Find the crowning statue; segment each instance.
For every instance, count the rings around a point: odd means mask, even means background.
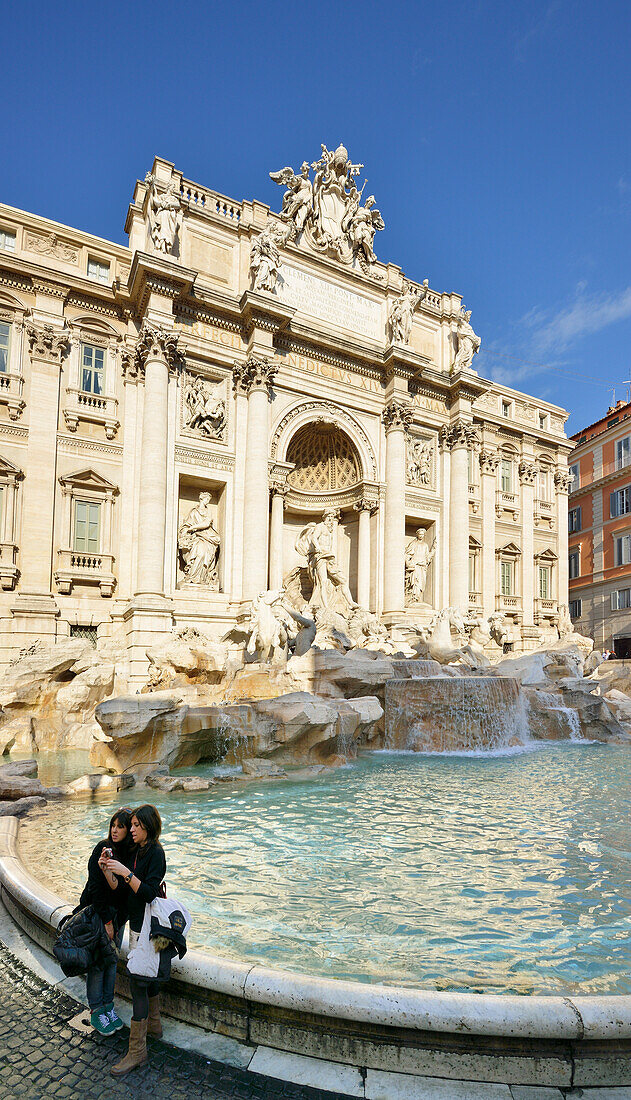
[[[413,603],[422,603],[427,580],[428,569],[434,557],[436,548],[435,541],[430,550],[427,540],[427,532],[423,527],[416,530],[415,536],[408,544],[405,551],[405,582],[406,602]]]
[[[199,501],[186,516],[178,531],[178,548],[186,583],[208,587],[215,592],[219,590],[219,581],[217,565],[220,547],[220,537],[213,523],[211,511],[211,493],[202,492],[199,496]]]
[[[355,180],[364,166],[350,162],[346,148],[342,144],[333,152],[323,145],[320,159],[310,164],[315,176],[312,183],[309,177],[309,164],[303,161],[299,177],[289,166],[269,175],[277,183],[286,187],[280,217],[290,225],[289,234],[293,238],[305,229],[313,247],[349,264],[356,260],[364,273],[381,278],[373,270],[376,259],[373,246],[375,232],[386,227],[371,195],[361,207],[361,199],[366,183],[358,190]]]
[[[346,601],[350,609],[358,607],[350,592],[347,578],[343,574],[337,562],[333,549],[333,536],[336,520],[336,511],[329,509],[324,512],[320,523],[311,522],[301,531],[295,545],[297,552],[307,558],[307,566],[313,589],[310,605],[313,609],[331,607],[335,590],[339,591]]]
[[[470,323],[471,311],[466,311],[462,309],[458,320],[457,337],[457,351],[452,369],[453,373],[463,370],[472,370],[472,363],[474,355],[479,351],[481,344],[481,339],[474,331]]]
[[[149,172],[144,181],[150,185],[150,195],[148,208],[151,237],[156,250],[166,255],[173,252],[176,237],[180,230],[182,223],[182,202],[177,181],[172,180],[165,192],[158,194],[155,187],[155,177]]]
[[[266,291],[273,293],[275,289],[281,264],[281,259],[278,245],[286,243],[287,237],[277,225],[270,223],[262,233],[252,241],[250,272],[252,283],[252,289],[256,291]]]
[[[414,310],[427,291],[428,280],[424,280],[422,291],[414,287],[409,282],[404,281],[402,293],[392,303],[388,320],[389,337],[393,343],[397,342],[409,344],[412,330],[412,323]]]
[[[210,381],[197,375],[189,375],[184,390],[185,415],[184,426],[189,429],[198,430],[207,438],[216,439],[223,438],[226,425],[226,404],[222,394],[223,390],[222,383],[212,385]]]

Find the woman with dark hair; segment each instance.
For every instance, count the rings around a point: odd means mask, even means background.
[[[122,878],[129,889],[127,897],[127,911],[130,923],[130,950],[136,946],[142,927],[146,906],[157,898],[166,872],[166,861],[164,851],[159,841],[162,825],[159,812],[153,805],[145,804],[133,811],[131,821],[131,833],[136,846],[134,858],[128,866],[116,859],[108,859],[106,866],[108,871]],[[122,1076],[147,1060],[146,1038],[148,1034],[158,1037],[162,1035],[159,998],[161,983],[131,975],[130,979],[133,1007],[128,1051],[124,1058],[112,1067],[111,1072],[113,1076]]]
[[[117,810],[110,821],[107,839],[99,841],[94,848],[88,863],[88,878],[79,902],[81,909],[91,904],[102,920],[109,937],[120,950],[125,922],[127,918],[127,898],[128,890],[121,878],[107,869],[107,860],[114,857],[124,863],[129,862],[134,846],[130,830],[132,814],[128,808]],[[102,1035],[110,1035],[124,1026],[116,1012],[113,1004],[116,974],[116,962],[112,961],[104,967],[92,966],[87,969],[86,992],[91,1014],[91,1026]]]

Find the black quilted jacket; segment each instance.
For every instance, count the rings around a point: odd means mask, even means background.
[[[85,973],[89,967],[102,968],[110,962],[115,962],[117,958],[116,948],[108,936],[101,918],[96,911],[93,905],[88,905],[60,921],[58,936],[53,948],[53,953],[66,976],[70,977]]]

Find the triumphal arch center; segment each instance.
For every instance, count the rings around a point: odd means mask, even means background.
[[[450,606],[468,620],[492,620],[517,651],[556,637],[559,613],[567,599],[567,452],[563,409],[486,380],[475,370],[481,339],[459,294],[438,290],[410,274],[376,256],[391,196],[366,195],[363,167],[343,148],[321,146],[297,169],[270,165],[261,175],[262,200],[233,200],[192,181],[161,157],[134,190],[125,225],[127,247],[7,206],[0,206],[0,638],[3,663],[36,641],[75,635],[126,638],[132,679],[146,668],[146,650],[174,630],[195,629],[218,641],[249,621],[253,608],[279,599],[324,638],[344,630],[353,639],[373,634],[404,639]]]

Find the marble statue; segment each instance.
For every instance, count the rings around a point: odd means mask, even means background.
[[[489,615],[488,621],[491,639],[503,650],[504,645],[509,644],[513,642],[513,635],[510,626],[499,611]]]
[[[479,351],[481,344],[481,339],[474,331],[470,323],[471,311],[461,310],[458,321],[457,336],[457,350],[452,370],[455,373],[461,370],[470,370],[474,355]]]
[[[423,282],[423,291],[417,289],[408,282],[404,281],[402,292],[392,303],[388,319],[388,331],[390,339],[393,343],[397,342],[409,344],[412,330],[412,323],[414,310],[426,293],[428,285],[428,279]]]
[[[451,607],[442,608],[433,618],[425,630],[428,656],[442,664],[448,664],[454,662],[460,662],[472,667],[478,667],[480,663],[480,654],[475,652],[468,642],[463,645],[455,645],[452,636],[452,630],[461,636],[467,636],[467,625],[464,617],[459,608]]]
[[[219,584],[217,565],[220,548],[220,537],[213,524],[211,508],[211,494],[203,491],[199,496],[199,501],[186,516],[178,531],[178,548],[186,583],[204,586],[218,592]]]
[[[158,194],[155,188],[155,178],[149,173],[145,182],[150,183],[149,214],[149,222],[152,241],[156,250],[164,254],[172,254],[176,237],[180,230],[182,222],[182,202],[177,181],[173,179],[165,192]]]
[[[333,594],[338,589],[351,609],[358,607],[350,592],[347,578],[343,574],[337,562],[333,549],[333,542],[336,519],[336,512],[329,509],[324,512],[320,523],[311,522],[301,531],[296,542],[296,551],[307,559],[307,566],[313,589],[310,606],[316,608],[327,608],[331,605]]]
[[[431,439],[409,438],[407,445],[407,480],[409,484],[419,486],[426,486],[431,484],[431,470],[433,449]]]
[[[222,382],[214,384],[198,375],[191,375],[187,377],[184,392],[184,426],[192,430],[199,430],[205,437],[213,439],[222,439],[224,435],[226,426],[226,403],[223,394]]]
[[[261,234],[252,241],[250,272],[252,283],[252,290],[274,292],[278,278],[281,262],[281,258],[278,245],[286,242],[286,238],[276,225],[270,223]]]
[[[558,619],[557,626],[559,638],[562,638],[575,633],[575,629],[569,613],[569,606],[566,604],[560,604],[558,611]]]
[[[303,162],[300,177],[289,166],[269,175],[277,184],[286,186],[280,216],[289,226],[288,235],[294,237],[305,229],[309,231],[309,241],[316,248],[349,265],[355,259],[365,273],[379,278],[372,269],[376,259],[373,246],[375,232],[385,227],[382,217],[376,208],[374,196],[370,196],[362,208],[361,198],[366,182],[359,191],[355,181],[364,165],[350,161],[345,147],[341,144],[333,152],[322,143],[320,159],[311,163]],[[312,182],[309,177],[310,167],[315,174]]]
[[[434,557],[436,549],[435,541],[430,549],[427,540],[427,531],[423,528],[418,528],[414,537],[407,544],[405,552],[405,581],[406,603],[419,603],[423,602],[424,591],[426,586],[428,569]]]
[[[292,224],[292,236],[301,233],[313,211],[313,186],[309,176],[309,163],[304,161],[301,167],[301,172],[300,176],[295,175],[292,168],[286,167],[277,172],[270,172],[270,178],[275,182],[287,188],[283,197],[280,217]]]
[[[290,647],[297,656],[304,655],[312,645],[316,635],[316,625],[314,619],[301,614],[287,602],[285,588],[262,592],[252,601],[248,626],[249,634],[246,651],[250,656],[257,654],[262,662],[276,661],[287,657]]]

